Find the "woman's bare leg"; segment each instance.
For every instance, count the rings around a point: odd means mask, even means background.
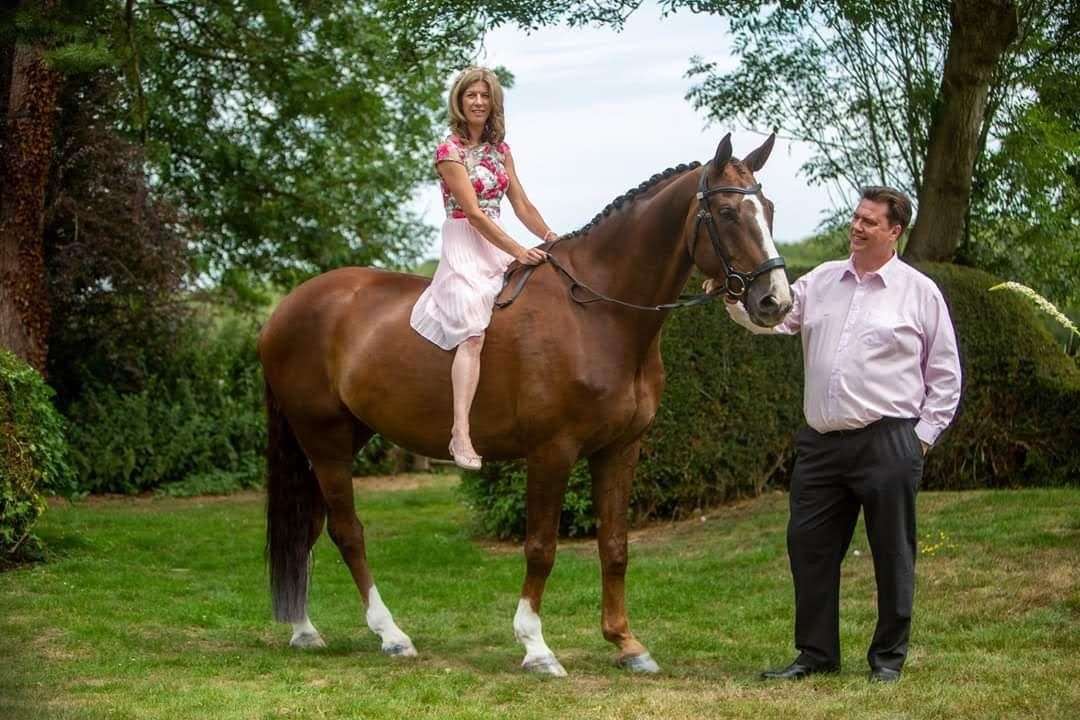
[[[472,444],[469,420],[470,411],[477,387],[479,378],[481,352],[484,340],[484,333],[467,339],[457,347],[452,365],[451,379],[452,383],[454,417],[451,441],[452,447],[458,455],[475,457],[477,454]]]

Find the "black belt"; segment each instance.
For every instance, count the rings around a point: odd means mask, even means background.
[[[885,417],[858,428],[837,430],[821,433],[815,430],[813,431],[824,437],[835,438],[849,437],[860,434],[879,426],[901,423],[914,423],[918,421],[918,418]]]

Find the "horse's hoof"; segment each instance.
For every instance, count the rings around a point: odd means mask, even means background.
[[[290,646],[294,648],[309,649],[325,648],[326,644],[320,634],[316,633],[302,633],[294,635],[290,641]]]
[[[651,674],[656,674],[660,672],[660,668],[656,662],[652,659],[650,654],[647,652],[639,655],[633,656],[620,657],[616,662],[618,666],[629,670],[636,673]]]
[[[397,657],[413,657],[417,656],[417,651],[410,641],[398,642],[382,645],[382,652],[388,656]]]
[[[535,657],[526,657],[522,664],[522,668],[530,673],[555,677],[567,677],[567,672],[553,654]]]

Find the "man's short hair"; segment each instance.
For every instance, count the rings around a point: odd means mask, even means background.
[[[886,186],[867,186],[861,190],[861,199],[869,200],[874,202],[883,203],[888,206],[887,217],[891,225],[900,225],[902,234],[912,219],[912,203],[909,197],[902,191]]]

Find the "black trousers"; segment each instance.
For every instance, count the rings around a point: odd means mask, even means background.
[[[902,668],[907,652],[913,604],[916,549],[915,498],[923,467],[921,444],[914,431],[915,419],[886,418],[859,430],[822,434],[806,427],[797,434],[797,458],[791,485],[787,543],[795,590],[795,644],[800,653],[798,662],[815,667],[840,666],[839,617],[840,568],[854,532],[860,508],[864,511],[866,531],[873,558],[877,591],[878,621],[867,657],[870,667]]]

